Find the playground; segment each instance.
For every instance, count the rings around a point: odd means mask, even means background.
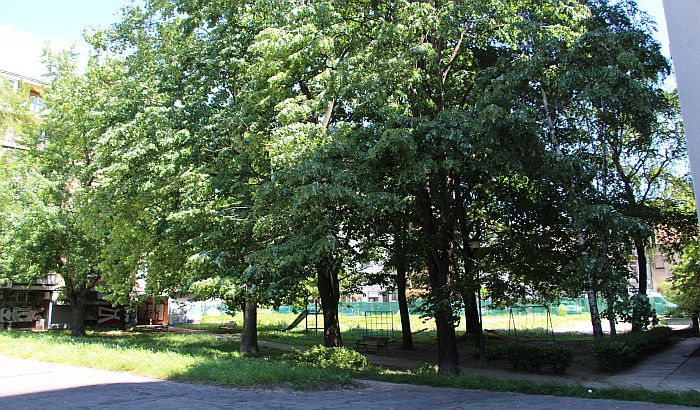
[[[483,318],[486,348],[516,343],[529,344],[544,344],[571,349],[574,359],[567,371],[568,376],[582,380],[595,380],[602,371],[591,356],[593,340],[590,329],[590,316],[586,312],[571,314],[539,305],[511,309],[486,311]],[[401,350],[401,326],[399,314],[386,304],[346,305],[339,316],[344,345],[366,353],[384,358],[385,366],[398,368],[436,363],[438,358],[434,321],[415,314],[410,315],[413,336],[414,350]],[[260,340],[292,346],[309,347],[323,343],[323,317],[312,305],[306,309],[296,312],[291,309],[280,311],[260,309],[258,313],[258,331]],[[470,336],[465,336],[464,320],[456,329],[460,364],[464,368],[513,371],[506,360],[483,360]],[[221,326],[240,326],[243,317],[239,314],[232,316],[205,317],[202,324],[181,326],[219,334]]]
[[[591,326],[589,313],[579,303],[576,309],[564,309],[557,306],[530,305],[519,308],[491,309],[486,306],[483,311],[483,327],[506,337],[514,339],[552,338],[552,332],[554,341],[590,339]],[[263,340],[272,340],[294,345],[311,346],[322,343],[323,317],[319,306],[310,303],[305,309],[288,307],[282,307],[276,310],[268,309],[259,309],[258,314],[259,337]],[[387,337],[391,340],[389,347],[399,348],[401,333],[401,323],[397,303],[371,303],[355,302],[339,304],[340,323],[344,344],[350,346],[365,335]],[[199,324],[177,325],[181,327],[216,332],[221,328],[229,328],[232,324],[240,327],[243,320],[241,313],[234,315],[204,316]],[[435,324],[432,318],[424,318],[418,313],[411,313],[410,319],[414,342],[419,343],[435,343]],[[463,317],[456,329],[458,337],[464,334],[466,330]],[[616,329],[623,332],[629,330],[629,325],[619,322]],[[603,321],[603,330],[608,331],[608,323]]]
[[[698,392],[672,393],[664,390],[683,389],[698,389],[695,368],[686,355],[698,348],[697,339],[686,339],[656,355],[649,357],[629,372],[605,372],[591,357],[592,338],[590,334],[560,332],[557,328],[586,323],[586,314],[548,315],[534,308],[485,318],[483,323],[501,337],[487,336],[487,346],[528,346],[539,343],[551,344],[544,334],[553,331],[555,346],[565,347],[573,351],[573,360],[565,374],[512,370],[505,360],[484,360],[470,339],[459,337],[459,362],[462,376],[442,377],[434,373],[437,354],[434,325],[416,315],[411,315],[412,331],[427,330],[414,334],[414,350],[402,350],[395,336],[400,328],[397,316],[390,311],[372,311],[340,316],[344,345],[359,350],[364,356],[347,349],[309,348],[322,342],[322,331],[305,327],[316,323],[316,315],[310,311],[283,313],[262,309],[258,312],[260,356],[239,353],[240,315],[205,317],[205,323],[173,326],[166,330],[91,331],[86,338],[73,339],[65,332],[6,332],[0,335],[0,354],[137,374],[169,380],[232,386],[277,386],[281,383],[299,388],[319,389],[349,385],[366,380],[374,380],[499,391],[521,392],[594,398],[621,398],[628,400],[698,405]],[[369,336],[389,338],[386,348],[368,344],[363,346],[356,343]],[[513,322],[518,326],[518,342],[500,339],[516,337],[512,330]],[[526,328],[543,322],[552,324],[552,328]],[[458,336],[463,336],[464,327],[457,327]],[[356,365],[356,357],[361,357],[365,364]],[[647,370],[635,372],[640,366]],[[667,378],[669,371],[675,378]],[[662,374],[659,369],[670,369]],[[585,393],[590,387],[594,393]],[[676,385],[679,380],[686,384]]]

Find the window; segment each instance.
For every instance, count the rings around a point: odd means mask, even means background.
[[[39,113],[43,111],[45,107],[45,103],[37,96],[32,96],[29,108],[31,112],[34,112]]]
[[[664,258],[661,256],[655,256],[654,258],[655,264],[655,268],[659,269],[663,269],[665,267]]]

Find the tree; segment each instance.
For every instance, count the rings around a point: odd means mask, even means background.
[[[248,257],[259,246],[251,233],[254,222],[251,211],[256,187],[265,174],[266,166],[255,139],[248,137],[246,124],[236,122],[241,116],[241,105],[235,104],[248,79],[244,53],[257,29],[254,11],[247,12],[248,3],[235,1],[206,5],[197,5],[182,1],[153,2],[126,10],[122,21],[109,30],[96,33],[92,38],[95,47],[106,55],[114,52],[124,67],[124,93],[117,99],[131,112],[105,134],[102,147],[105,167],[103,172],[105,188],[99,202],[110,205],[111,213],[102,213],[100,220],[108,237],[106,252],[115,259],[132,261],[126,265],[115,262],[105,266],[111,277],[133,278],[134,268],[147,272],[148,292],[181,292],[205,279],[215,279],[209,284],[219,289],[209,291],[224,297],[232,309],[242,308],[244,312],[244,332],[241,351],[258,353],[255,308],[266,298],[251,281]]]
[[[611,253],[624,251],[629,246],[624,242],[633,241],[642,259],[652,233],[650,226],[658,227],[672,222],[674,218],[661,217],[658,198],[676,162],[684,158],[684,143],[673,101],[661,91],[660,81],[667,72],[668,64],[651,35],[650,23],[638,10],[633,2],[589,1],[587,5],[591,15],[582,21],[581,35],[569,42],[547,37],[533,37],[533,52],[527,78],[535,91],[526,101],[542,111],[542,124],[547,133],[547,143],[557,159],[557,171],[551,175],[551,181],[557,181],[568,198],[568,209],[564,211],[578,231],[574,236],[582,260],[573,263],[580,268],[611,266],[606,260],[623,260],[621,255]],[[589,300],[596,335],[602,335],[597,324],[597,289],[617,290],[618,296],[608,293],[605,297],[612,300],[627,293],[622,284],[628,280],[623,268],[581,274],[587,276]],[[605,221],[612,226],[625,225],[630,239],[612,235],[599,222]],[[644,267],[640,267],[640,296],[645,293]],[[582,262],[594,256],[602,262],[594,264]],[[589,235],[594,232],[608,239],[595,239]],[[589,247],[590,240],[598,244]],[[587,220],[595,225],[588,227]]]
[[[696,334],[700,333],[700,327],[698,324],[698,317],[700,313],[700,244],[696,241],[688,244],[686,248],[681,253],[680,258],[680,262],[675,266],[673,275],[671,279],[673,292],[673,301],[678,304],[680,308],[685,310],[691,313],[693,329]]]
[[[651,36],[651,24],[632,2],[609,4],[605,2],[594,2],[587,32],[572,55],[572,61],[579,69],[573,80],[590,82],[590,78],[596,78],[595,86],[584,87],[588,113],[582,117],[592,140],[591,145],[599,147],[593,154],[599,166],[599,194],[602,200],[613,206],[621,213],[651,227],[673,223],[671,219],[663,219],[659,201],[676,165],[685,159],[685,143],[678,106],[672,95],[664,92],[660,83],[670,69],[669,63],[661,53],[659,44]],[[646,303],[647,271],[646,250],[653,236],[652,229],[638,229],[631,232],[638,263],[638,289],[635,304],[640,305],[633,316],[633,329],[639,330],[643,321],[640,315]],[[595,57],[584,57],[581,52]]]
[[[286,227],[286,250],[320,255],[319,248],[351,255],[348,238],[352,236],[347,214],[355,210],[366,189],[358,192],[350,175],[358,169],[347,165],[364,164],[363,153],[380,150],[391,151],[392,144],[401,144],[401,154],[413,159],[405,166],[392,169],[405,188],[400,193],[411,197],[421,234],[430,285],[429,301],[437,324],[440,372],[456,372],[458,363],[454,325],[454,303],[458,300],[455,245],[458,219],[453,198],[462,189],[457,180],[471,172],[487,176],[511,170],[503,164],[519,162],[541,148],[535,118],[518,104],[517,92],[495,93],[512,87],[514,83],[491,87],[508,73],[510,80],[523,73],[510,70],[518,53],[531,53],[531,49],[518,48],[529,34],[560,39],[567,23],[580,17],[577,5],[563,4],[544,9],[535,4],[467,3],[438,2],[434,4],[394,2],[383,4],[326,1],[300,5],[287,13],[260,37],[261,66],[258,71],[266,81],[260,101],[266,101],[276,113],[272,154],[274,191],[286,196],[267,203],[293,203],[279,208],[287,218],[277,218],[267,226]],[[323,223],[317,230],[303,225],[318,215]],[[289,178],[289,165],[300,178]],[[319,200],[323,200],[330,206],[319,210]],[[313,246],[300,246],[299,239]]]
[[[84,320],[87,295],[101,281],[99,242],[90,238],[92,224],[85,218],[87,205],[98,186],[94,157],[97,134],[94,130],[104,126],[103,118],[92,110],[94,100],[100,93],[95,69],[83,76],[76,74],[75,56],[70,52],[55,55],[48,52],[47,64],[51,81],[44,95],[48,110],[42,128],[47,136],[35,135],[26,143],[32,148],[32,167],[17,167],[18,172],[11,176],[7,192],[11,193],[13,202],[2,228],[3,255],[2,260],[5,272],[15,278],[31,279],[57,272],[63,282],[62,292],[72,306],[72,335],[81,337],[85,332]]]

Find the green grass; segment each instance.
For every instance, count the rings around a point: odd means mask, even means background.
[[[258,358],[238,353],[239,344],[235,341],[204,334],[147,333],[114,331],[110,332],[91,332],[84,338],[72,338],[66,333],[0,332],[0,353],[29,359],[134,373],[169,380],[247,387],[255,385],[272,385],[287,383],[298,388],[351,384],[359,378],[391,382],[508,392],[602,399],[610,399],[684,405],[700,407],[700,392],[658,392],[641,389],[595,389],[590,394],[587,387],[569,384],[536,382],[525,380],[508,380],[466,375],[445,377],[436,374],[429,368],[416,371],[396,371],[373,367],[360,371],[325,368],[281,359],[283,352],[272,349],[264,349]]]
[[[430,385],[436,387],[447,387],[467,389],[475,389],[500,392],[519,392],[519,393],[593,399],[604,399],[647,402],[662,404],[670,404],[695,407],[700,407],[700,393],[695,391],[677,392],[663,392],[648,390],[640,388],[635,389],[613,388],[591,389],[592,393],[588,392],[589,388],[585,386],[552,382],[537,382],[525,380],[499,379],[476,376],[461,375],[457,376],[442,376],[434,374],[421,374],[401,372],[375,372],[366,377],[371,379],[397,383]]]
[[[258,336],[260,340],[266,340],[296,346],[304,346],[309,347],[323,343],[322,330],[305,332],[304,322],[292,330],[285,332],[280,330],[296,318],[296,314],[282,313],[260,309],[258,313]],[[239,330],[243,320],[241,313],[231,316],[212,316],[204,317],[201,324],[188,324],[176,325],[183,328],[201,330],[213,333],[219,332],[219,326],[235,323]],[[341,316],[340,321],[342,336],[345,344],[352,345],[357,340],[361,338],[365,330],[365,316]],[[435,325],[433,320],[423,320],[417,315],[411,315],[411,330],[416,331],[427,328],[427,331],[414,335],[414,343],[434,343],[436,339]],[[532,338],[541,338],[543,333],[541,328],[543,324],[538,315],[532,315],[528,320],[515,318],[518,326],[518,336],[525,339]],[[570,327],[583,323],[588,323],[590,317],[586,314],[559,316],[553,315],[552,319],[555,327]],[[484,316],[485,328],[499,330],[504,336],[508,334],[509,316]],[[556,341],[591,341],[591,336],[579,333],[567,332],[555,334]],[[394,314],[393,319],[394,336],[399,339],[401,327],[399,314]],[[460,324],[456,331],[458,335],[463,334],[465,330],[464,325]],[[313,316],[309,316],[309,326],[314,328],[315,322]],[[319,314],[318,321],[318,326],[323,327],[323,318]],[[390,323],[387,328],[392,328]]]
[[[264,349],[259,357],[249,357],[238,352],[239,342],[222,339],[207,335],[182,335],[165,333],[109,332],[92,333],[82,338],[73,338],[63,333],[52,333],[36,334],[21,332],[2,332],[0,336],[0,353],[23,358],[146,375],[162,379],[192,382],[206,382],[224,385],[246,386],[259,385],[271,385],[287,382],[299,388],[321,384],[347,384],[353,382],[350,372],[316,368],[278,360],[282,352],[271,349]]]

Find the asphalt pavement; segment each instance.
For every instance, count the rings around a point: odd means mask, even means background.
[[[162,381],[134,375],[0,356],[0,410],[51,409],[98,409],[102,410],[131,409],[170,410],[206,408],[211,409],[351,409],[387,410],[392,409],[478,409],[483,410],[517,408],[540,409],[620,409],[624,410],[681,409],[685,407],[622,401],[583,399],[481,391],[396,384],[368,381],[355,388],[309,391],[298,391],[286,388],[268,389],[264,388],[240,389]]]

